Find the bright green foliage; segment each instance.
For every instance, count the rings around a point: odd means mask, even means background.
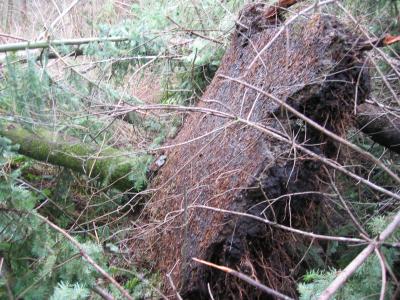
[[[45,79],[41,84],[32,68],[33,68],[32,63],[28,63],[27,68],[24,72],[21,71],[21,67],[17,64],[8,63],[5,75],[5,79],[0,83],[2,87],[0,95],[1,95],[1,107],[9,113],[21,115],[25,116],[29,116],[32,111],[39,112],[36,108],[43,108],[43,103],[44,97],[46,97],[48,85]],[[7,57],[8,61],[12,60],[12,57]]]
[[[372,255],[367,260],[353,275],[345,285],[339,290],[333,299],[340,300],[353,300],[364,299],[370,297],[373,299],[378,298],[381,290],[381,268],[379,260],[376,255]],[[303,283],[298,284],[298,288],[300,295],[300,299],[305,300],[317,299],[321,292],[335,279],[337,271],[332,269],[327,271],[313,270],[307,272],[303,278]],[[380,216],[371,220],[368,224],[368,228],[372,236],[377,235],[385,229],[392,218],[389,216],[386,217]],[[382,247],[381,252],[384,256],[389,266],[393,268],[395,260],[398,259],[398,254],[395,249],[391,248]],[[388,300],[393,292],[393,288],[389,276],[388,285],[386,289],[386,296]],[[387,242],[397,242],[400,238],[400,230],[397,230]]]
[[[53,295],[51,296],[50,300],[72,300],[70,299],[78,300],[82,300],[87,299],[88,296],[89,298],[90,293],[88,289],[81,286],[77,283],[73,285],[72,285],[68,283],[60,282],[54,291]]]
[[[90,293],[90,288],[97,283],[99,275],[92,266],[85,261],[77,251],[63,236],[52,229],[35,217],[35,205],[42,201],[44,196],[33,193],[24,188],[19,182],[22,168],[10,172],[6,172],[18,157],[14,152],[17,146],[12,146],[8,140],[0,137],[0,198],[0,256],[4,258],[0,283],[0,299],[8,298],[7,285],[11,290],[12,294],[27,299],[86,299]],[[102,247],[86,238],[82,239],[78,238],[84,251],[100,265],[103,269],[108,270],[107,263],[107,258]],[[138,284],[142,292],[147,293],[148,287]],[[127,279],[136,278],[134,274]]]
[[[0,137],[0,167],[2,171],[0,175],[0,239],[1,243],[0,252],[4,260],[5,267],[3,271],[4,277],[0,285],[0,298],[6,298],[8,284],[14,295],[24,296],[24,299],[44,299],[51,295],[53,288],[61,274],[75,280],[81,276],[82,268],[87,267],[85,263],[79,262],[79,268],[65,273],[66,266],[54,270],[55,266],[61,263],[63,258],[60,254],[70,256],[76,253],[64,239],[35,218],[33,208],[40,198],[33,193],[23,188],[18,182],[20,170],[5,174],[4,170],[10,167],[14,155],[12,151],[15,147],[10,145],[6,139]],[[68,252],[60,252],[67,248]],[[88,278],[93,281],[93,276]]]

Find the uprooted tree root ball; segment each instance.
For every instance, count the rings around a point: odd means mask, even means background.
[[[207,283],[217,299],[268,299],[267,295],[223,273],[194,262],[191,258],[196,257],[236,269],[288,295],[296,296],[295,280],[306,262],[298,264],[310,241],[282,231],[272,230],[266,225],[246,217],[213,211],[199,206],[201,205],[262,216],[285,225],[310,230],[318,223],[318,218],[312,216],[322,198],[320,193],[326,186],[322,181],[321,163],[296,150],[291,144],[276,139],[251,126],[256,123],[279,135],[288,136],[321,156],[334,157],[338,154],[338,146],[322,133],[312,128],[273,99],[251,87],[251,85],[273,95],[336,134],[341,135],[352,123],[351,113],[356,102],[363,103],[369,91],[369,78],[363,53],[357,48],[358,38],[333,16],[318,15],[298,17],[277,36],[282,27],[280,18],[265,19],[266,6],[252,3],[242,11],[230,46],[215,77],[197,107],[225,112],[242,118],[234,121],[211,114],[191,114],[171,144],[185,143],[167,152],[167,162],[154,179],[152,186],[156,191],[144,209],[141,221],[147,224],[146,229],[134,233],[131,248],[138,264],[159,270],[163,275],[171,274],[171,278],[184,299],[199,299],[208,297]],[[164,275],[164,290],[171,294],[175,293]],[[269,49],[262,49],[270,43]],[[193,139],[202,135],[203,139]]]

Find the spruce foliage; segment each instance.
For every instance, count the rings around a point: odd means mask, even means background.
[[[363,299],[367,297],[378,298],[380,293],[382,284],[381,279],[382,275],[381,266],[378,257],[376,256],[370,256],[367,260],[350,279],[345,286],[341,288],[334,298],[337,300],[352,300]],[[301,300],[317,299],[324,289],[326,289],[340,271],[333,268],[326,270],[309,270],[303,277],[303,282],[298,285]],[[374,237],[384,230],[392,219],[390,215],[388,216],[379,216],[372,219],[368,224],[368,232]],[[381,251],[386,260],[388,265],[392,268],[399,259],[397,249],[390,247],[383,247]],[[390,278],[386,290],[386,299],[391,299],[394,289]],[[400,230],[397,230],[387,242],[397,242],[400,238]],[[398,275],[398,271],[394,272]]]

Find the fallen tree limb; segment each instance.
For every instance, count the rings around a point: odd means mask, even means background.
[[[0,134],[19,146],[18,152],[31,158],[58,166],[62,166],[77,172],[85,174],[91,178],[95,178],[108,187],[114,187],[122,191],[128,190],[138,192],[146,188],[146,166],[150,160],[150,156],[146,155],[131,157],[127,157],[126,153],[111,147],[107,147],[103,148],[93,144],[84,143],[72,137],[67,137],[63,139],[44,129],[38,129],[34,131],[30,131],[15,123],[9,123],[4,126],[0,127]]]
[[[365,103],[358,106],[358,113],[357,122],[361,131],[371,137],[372,140],[386,147],[390,150],[400,154],[400,118],[381,107],[371,104]]]
[[[44,58],[49,59],[57,59],[59,58],[56,53],[52,52],[50,52],[46,55],[44,57],[43,53],[38,50],[39,51],[33,51],[36,53],[33,53],[31,57],[33,57],[32,61],[39,61],[37,62],[43,61]],[[78,47],[66,53],[65,53],[60,54],[64,57],[73,57],[82,56],[84,53],[83,49],[82,49]],[[8,63],[18,63],[22,64],[28,62],[28,57],[31,55],[24,55],[24,57],[20,56],[13,60]],[[4,66],[7,62],[5,58],[5,56],[3,56],[0,60],[0,67]]]
[[[126,37],[107,37],[105,38],[86,38],[74,39],[54,40],[36,41],[30,42],[13,43],[2,45],[0,45],[0,52],[17,51],[29,49],[41,49],[48,48],[51,46],[60,46],[79,45],[92,43],[99,42],[121,42],[130,40]]]

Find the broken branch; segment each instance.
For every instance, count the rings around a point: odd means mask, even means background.
[[[398,212],[391,223],[381,233],[376,240],[372,241],[342,272],[340,272],[333,282],[326,288],[320,296],[318,300],[327,300],[331,298],[344,284],[350,277],[367,259],[374,251],[376,249],[380,247],[381,243],[387,239],[400,225],[400,212]]]
[[[192,259],[197,262],[217,269],[232,275],[252,285],[268,294],[280,299],[289,300],[294,300],[294,299],[270,288],[242,273],[225,266],[221,266],[196,258],[193,257]]]

